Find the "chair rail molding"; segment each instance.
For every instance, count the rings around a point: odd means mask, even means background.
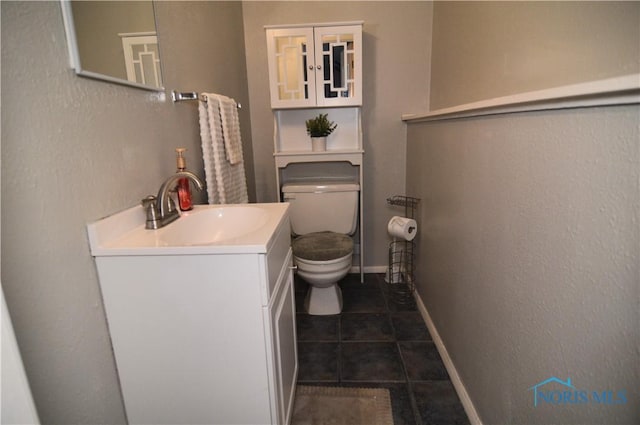
[[[402,120],[408,123],[425,122],[470,117],[533,111],[617,105],[640,104],[640,74],[631,74],[622,76],[522,93],[469,103],[419,114],[402,114]]]

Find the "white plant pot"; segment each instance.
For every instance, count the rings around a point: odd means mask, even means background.
[[[312,151],[317,152],[326,150],[326,141],[327,137],[323,137],[311,137],[312,147]]]

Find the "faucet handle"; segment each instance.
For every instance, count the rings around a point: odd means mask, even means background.
[[[146,210],[151,205],[155,205],[157,197],[153,195],[150,195],[141,200],[141,204]]]
[[[143,199],[142,199],[141,203],[143,207],[146,211],[147,228],[154,228],[150,227],[151,223],[156,223],[157,219],[156,196],[150,195]]]

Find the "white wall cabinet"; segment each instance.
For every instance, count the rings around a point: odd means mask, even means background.
[[[348,106],[358,106],[362,104],[362,21],[354,22],[323,24],[310,24],[290,26],[266,26],[270,83],[271,105],[273,109]]]
[[[130,423],[179,424],[288,424],[291,416],[297,373],[296,333],[289,218],[285,218],[272,237],[266,252],[188,255],[96,256],[96,262],[128,419]]]

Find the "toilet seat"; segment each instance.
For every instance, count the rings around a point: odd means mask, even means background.
[[[352,254],[354,245],[352,238],[347,235],[328,231],[311,233],[299,236],[292,241],[292,247],[293,255],[301,259],[312,261],[329,261],[338,259]]]

